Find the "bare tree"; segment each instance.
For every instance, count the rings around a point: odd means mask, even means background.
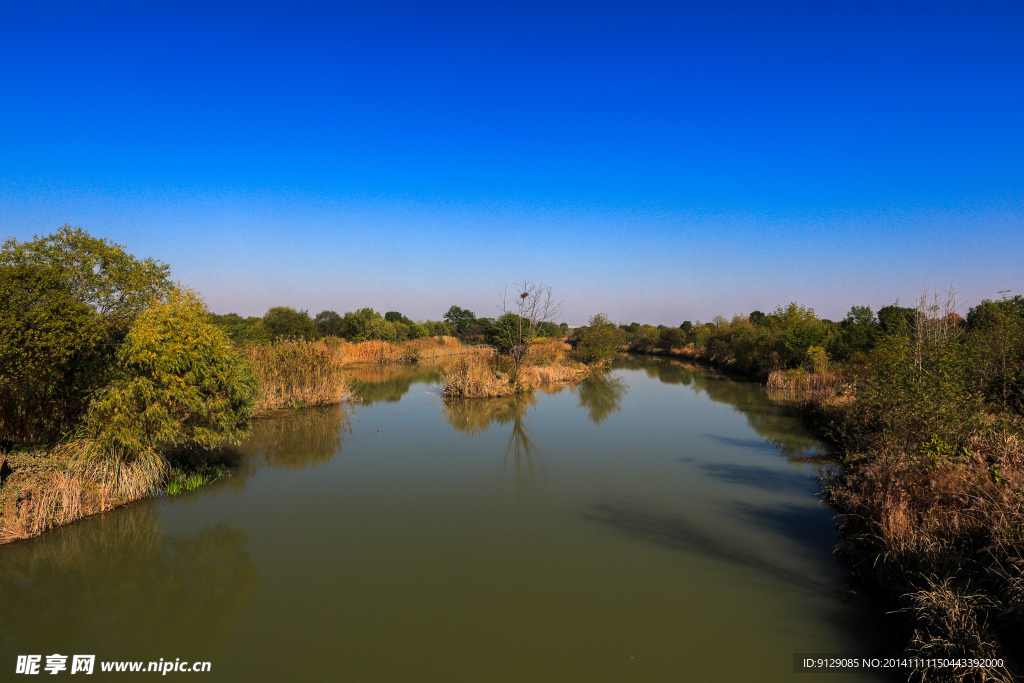
[[[561,314],[562,302],[554,297],[552,288],[526,280],[511,286],[511,294],[509,286],[499,295],[501,315],[495,323],[498,330],[499,352],[511,360],[510,382],[514,387],[518,386],[524,361],[529,352],[530,346],[537,337],[540,325],[546,322],[554,323],[556,318]]]
[[[921,370],[925,349],[941,346],[960,335],[962,318],[957,312],[957,294],[951,282],[950,288],[943,292],[936,291],[929,293],[925,287],[916,302],[913,327],[911,336],[916,367]]]

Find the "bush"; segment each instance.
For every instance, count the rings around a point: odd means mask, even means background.
[[[606,315],[598,313],[589,320],[589,325],[576,331],[574,348],[577,359],[586,364],[602,364],[610,362],[620,352],[626,341],[626,334],[611,322]]]
[[[187,290],[172,290],[166,301],[156,304],[139,315],[117,353],[118,377],[100,393],[90,407],[86,421],[86,433],[108,458],[125,461],[171,448],[191,447],[208,448],[237,438],[245,427],[254,408],[258,393],[258,382],[250,364],[238,354],[224,332],[208,322],[205,306],[196,294]]]
[[[320,336],[316,325],[306,310],[300,311],[293,308],[281,306],[271,308],[264,314],[262,323],[264,332],[272,339],[283,338],[313,340]]]
[[[167,266],[151,259],[138,260],[114,243],[92,237],[84,230],[64,225],[54,234],[22,243],[10,237],[0,249],[0,438],[13,438],[39,442],[53,440],[73,429],[87,409],[90,396],[110,380],[114,352],[138,314],[171,289]]]

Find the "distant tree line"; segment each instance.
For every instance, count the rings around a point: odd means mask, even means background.
[[[245,318],[235,313],[210,315],[211,321],[226,332],[236,344],[265,343],[280,338],[289,338],[313,340],[328,336],[341,338],[354,342],[373,340],[400,342],[427,337],[453,336],[466,343],[475,343],[501,346],[502,330],[507,329],[507,315],[498,319],[477,318],[472,311],[453,304],[441,320],[416,322],[397,311],[389,311],[382,315],[371,308],[362,308],[342,315],[332,310],[324,310],[312,317],[308,311],[285,306],[272,307],[261,317],[253,316]],[[539,336],[559,339],[565,338],[568,325],[544,322],[539,325]]]

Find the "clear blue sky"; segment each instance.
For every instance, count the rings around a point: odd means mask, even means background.
[[[493,316],[499,289],[524,277],[550,284],[565,301],[565,321],[578,325],[600,310],[617,320],[675,324],[798,301],[836,319],[853,305],[909,302],[922,287],[954,285],[967,305],[1006,289],[1024,291],[1024,3],[790,3],[498,2],[234,3],[200,2],[52,3],[0,2],[0,234],[25,240],[69,222],[171,265],[173,277],[201,291],[213,311],[260,315],[272,304],[342,312],[365,306],[436,320],[454,303]]]

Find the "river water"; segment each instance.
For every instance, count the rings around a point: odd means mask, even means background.
[[[830,553],[837,540],[833,517],[816,496],[821,445],[806,435],[793,415],[770,401],[763,388],[668,359],[621,359],[609,374],[574,387],[555,386],[522,399],[443,401],[430,367],[357,370],[361,401],[350,406],[303,410],[290,416],[256,421],[251,437],[233,457],[239,462],[235,475],[192,493],[140,502],[0,549],[0,666],[12,672],[19,654],[95,654],[98,660],[211,661],[203,680],[248,681],[321,680],[384,681],[756,681],[815,680],[824,676],[793,673],[793,653],[870,653],[868,609],[848,600],[844,571]],[[844,681],[875,680],[865,673],[843,675]]]

